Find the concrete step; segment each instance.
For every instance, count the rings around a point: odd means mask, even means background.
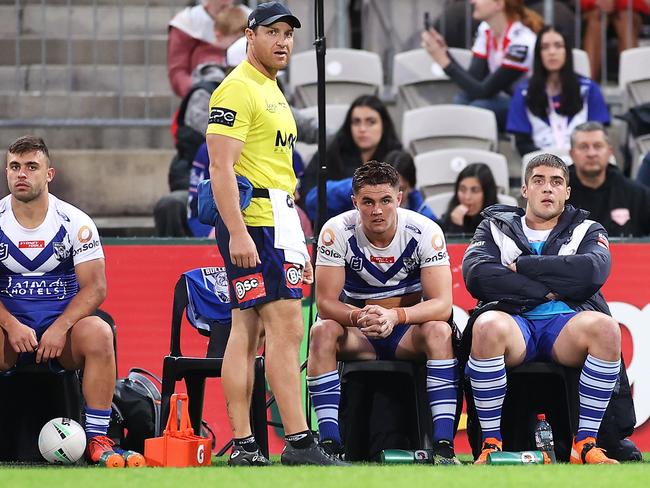
[[[128,94],[121,98],[115,93],[69,92],[26,92],[0,91],[0,114],[5,117],[13,119],[54,118],[103,118],[116,119],[121,117],[134,119],[143,118],[169,119],[179,106],[180,100],[172,95],[160,95]]]
[[[175,152],[168,150],[138,149],[134,150],[71,150],[55,149],[50,152],[52,164],[56,171],[55,176],[49,187],[51,192],[58,197],[78,207],[93,217],[112,216],[150,216],[158,199],[168,193],[167,175],[169,162]],[[1,172],[0,188],[6,188],[5,172]]]
[[[43,7],[39,4],[22,5],[20,11],[14,6],[0,6],[0,32],[3,38],[13,38],[20,34],[33,34],[44,35],[48,38],[75,37],[90,38],[94,36],[102,38],[108,37],[160,35],[166,35],[168,23],[176,11],[183,7],[146,6],[125,6],[121,9],[116,6],[98,6],[95,11],[92,5],[47,5]]]
[[[162,65],[142,66],[126,66],[122,67],[111,65],[92,66],[86,65],[74,65],[70,67],[63,65],[30,65],[21,67],[5,66],[0,66],[0,86],[6,90],[17,89],[21,91],[31,91],[35,90],[46,91],[111,91],[127,93],[146,92],[153,94],[171,94],[166,67]]]
[[[94,40],[89,38],[67,40],[62,38],[48,39],[45,44],[40,36],[31,35],[8,39],[0,37],[0,65],[29,65],[42,63],[66,65],[70,56],[70,64],[97,64],[102,65],[119,64],[120,56],[122,57],[122,64],[131,65],[166,65],[166,59],[167,37],[163,35],[152,36],[148,38],[141,37],[135,38],[123,38],[122,41],[116,38]]]
[[[168,126],[154,125],[109,126],[93,125],[79,126],[71,125],[46,126],[39,124],[33,125],[11,126],[3,126],[0,131],[0,148],[6,148],[17,138],[26,134],[33,134],[43,137],[48,147],[59,149],[104,149],[108,150],[117,149],[140,149],[144,148],[157,149],[173,149],[172,137]],[[166,171],[171,157],[166,162],[162,162]]]
[[[111,216],[97,217],[93,218],[94,221],[102,238],[113,237],[155,237],[155,225],[153,216],[149,215],[147,216]]]

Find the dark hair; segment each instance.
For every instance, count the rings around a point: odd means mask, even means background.
[[[357,194],[360,189],[365,186],[373,186],[387,184],[396,189],[399,187],[399,175],[396,169],[388,163],[372,160],[361,166],[356,170],[352,179],[352,189],[354,194]]]
[[[354,157],[348,159],[359,159],[359,165],[362,164],[360,152],[352,137],[351,127],[352,111],[358,107],[368,107],[378,112],[381,118],[383,131],[382,136],[376,150],[370,159],[383,161],[390,150],[401,149],[402,146],[391,118],[385,105],[379,98],[373,95],[362,95],[355,99],[348,110],[343,124],[336,134],[327,151],[328,175],[328,180],[338,180],[344,178],[343,162],[342,153]]]
[[[8,148],[8,153],[22,155],[34,151],[43,153],[46,157],[48,164],[50,158],[48,149],[43,139],[40,137],[32,135],[24,135],[15,140]]]
[[[527,185],[532,175],[534,169],[538,167],[543,166],[561,169],[567,185],[569,184],[569,172],[566,164],[562,159],[555,155],[548,153],[544,153],[532,158],[526,166],[524,182]]]
[[[526,98],[526,105],[534,115],[540,118],[544,118],[549,114],[548,97],[546,91],[546,84],[549,74],[548,70],[544,67],[541,56],[542,37],[549,32],[557,32],[562,38],[565,45],[565,63],[561,68],[559,74],[561,86],[560,101],[560,107],[556,110],[559,114],[571,117],[578,113],[584,106],[580,92],[580,84],[578,76],[574,71],[572,48],[569,44],[567,36],[555,27],[546,25],[540,32],[537,38],[534,51],[533,73],[528,83],[528,88]]]
[[[498,202],[497,195],[497,189],[495,181],[489,166],[483,163],[473,163],[468,165],[459,173],[455,183],[453,196],[450,201],[446,212],[448,216],[459,204],[458,194],[460,183],[465,179],[471,177],[477,178],[483,191],[483,204],[481,210]]]
[[[393,150],[388,153],[385,158],[385,162],[394,167],[401,177],[405,179],[412,188],[416,188],[416,170],[413,158],[407,151],[399,150]]]

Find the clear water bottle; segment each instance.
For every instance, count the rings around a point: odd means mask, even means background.
[[[552,429],[550,425],[546,420],[545,414],[537,414],[537,422],[534,433],[536,449],[547,454],[553,464],[556,460],[554,449],[554,443]]]

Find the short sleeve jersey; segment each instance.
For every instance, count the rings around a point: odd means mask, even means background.
[[[536,36],[534,32],[519,21],[508,24],[501,40],[495,38],[487,22],[483,22],[478,26],[477,35],[472,50],[474,55],[487,60],[490,74],[502,66],[528,73],[532,69]]]
[[[296,125],[290,107],[275,81],[267,78],[247,61],[243,61],[233,70],[213,93],[211,98],[207,134],[225,135],[245,143],[239,159],[234,166],[235,173],[247,178],[255,188],[280,189],[293,196],[297,182],[292,165],[292,155],[297,135]],[[244,222],[251,226],[274,226],[271,204],[269,198],[253,198],[250,204],[243,212]]]
[[[90,217],[75,207],[49,194],[49,207],[44,221],[37,228],[29,229],[22,227],[13,215],[10,195],[0,200],[0,299],[9,312],[26,325],[38,329],[49,326],[65,309],[79,289],[74,267],[84,262],[104,257],[97,229]]]
[[[528,91],[528,82],[524,81],[515,89],[508,112],[507,127],[507,132],[522,134],[531,136],[535,145],[541,149],[558,146],[548,117],[540,118],[533,114],[526,105],[526,99]],[[611,122],[608,108],[598,85],[590,79],[582,76],[578,76],[583,107],[580,111],[567,120],[567,126],[562,147],[570,148],[570,135],[577,126],[588,121],[597,121],[607,125]],[[554,96],[551,100],[556,110],[560,108],[560,96]]]
[[[430,266],[449,266],[450,263],[443,232],[437,224],[426,217],[410,210],[399,208],[397,231],[391,243],[386,248],[379,248],[370,243],[363,231],[359,213],[356,209],[348,211],[329,220],[324,226],[319,237],[316,266],[345,266],[344,292],[348,297],[356,299],[380,299],[421,291],[421,269]]]

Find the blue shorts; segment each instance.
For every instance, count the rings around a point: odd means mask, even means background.
[[[36,352],[22,352],[18,354],[16,362],[14,366],[5,371],[0,372],[0,376],[12,376],[18,368],[29,365],[36,364]],[[58,374],[66,371],[56,359],[50,359],[45,364],[50,371]],[[32,327],[30,324],[26,324],[35,330],[39,343],[44,333],[51,324],[37,328]],[[26,323],[22,319],[18,319],[23,323]]]
[[[569,320],[575,316],[577,312],[568,313],[559,314],[547,319],[531,319],[518,315],[512,315],[520,329],[524,338],[526,345],[526,356],[524,362],[535,361],[533,360],[552,361],[552,349],[555,342],[561,331]]]
[[[243,268],[233,265],[229,253],[230,235],[221,218],[217,218],[216,239],[219,250],[223,258],[228,278],[231,303],[232,308],[246,309],[269,302],[281,299],[302,299],[302,266],[285,261],[284,250],[274,248],[274,227],[255,227],[247,226],[247,231],[255,243],[261,263],[253,268]]]
[[[367,338],[375,351],[377,360],[395,360],[395,354],[398,344],[411,325],[405,324],[394,326],[393,330],[389,336],[385,338],[373,339],[375,338]]]

